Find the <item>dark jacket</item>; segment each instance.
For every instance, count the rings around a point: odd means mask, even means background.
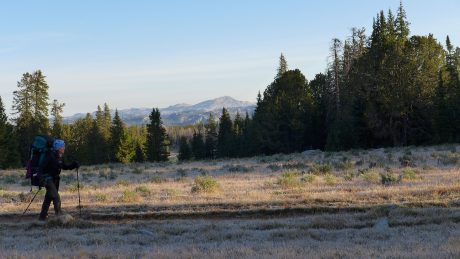
[[[52,180],[59,179],[59,176],[61,172],[61,170],[72,170],[78,167],[78,163],[74,162],[70,164],[65,164],[62,159],[63,158],[60,158],[57,152],[56,152],[51,151],[46,154],[44,159],[41,165],[41,172],[42,180],[46,181],[48,180]]]

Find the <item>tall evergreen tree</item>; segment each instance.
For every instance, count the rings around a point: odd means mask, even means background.
[[[51,114],[53,117],[53,122],[52,126],[51,133],[54,137],[61,138],[62,138],[63,130],[63,119],[62,114],[65,103],[60,103],[55,99],[54,99],[51,105]]]
[[[146,161],[145,158],[145,153],[143,149],[143,147],[141,143],[137,142],[136,145],[135,155],[134,156],[133,161],[138,163],[142,163]]]
[[[126,130],[126,129],[122,128],[119,145],[116,151],[116,156],[115,154],[117,161],[118,161],[124,164],[130,163],[133,159],[136,154],[136,144],[133,140],[132,138]]]
[[[121,144],[121,140],[123,136],[123,134],[125,130],[125,126],[119,115],[118,110],[116,110],[115,113],[114,118],[112,122],[111,130],[110,134],[111,138],[110,153],[111,151],[111,161],[118,162],[122,162],[117,159],[116,153],[117,154]]]
[[[192,139],[191,145],[191,149],[193,156],[196,160],[200,160],[205,158],[206,156],[206,151],[205,144],[203,139],[203,135],[199,130],[198,132],[194,132]]]
[[[207,123],[205,126],[206,135],[205,138],[205,150],[206,158],[213,159],[216,157],[217,149],[217,124],[213,115],[210,113],[208,118]]]
[[[217,145],[217,157],[232,157],[234,154],[234,141],[233,124],[227,109],[223,107],[222,114],[219,121],[219,127]]]
[[[169,150],[170,142],[167,134],[165,129],[162,124],[160,112],[158,108],[154,108],[151,113],[149,117],[151,122],[147,126],[147,139],[146,146],[147,160],[151,162],[160,161],[167,161],[169,156]]]
[[[0,169],[4,169],[12,167],[17,167],[20,163],[20,157],[17,151],[17,144],[16,137],[13,130],[13,126],[8,123],[8,119],[5,111],[1,96],[0,97]]]
[[[192,155],[191,149],[186,137],[184,136],[183,136],[180,138],[178,159],[181,161],[190,160]]]
[[[279,152],[286,153],[300,151],[311,143],[305,138],[311,130],[311,124],[310,124],[313,108],[313,100],[311,91],[308,87],[308,83],[306,79],[299,70],[292,70],[283,74],[283,76],[275,80],[264,92],[264,96],[257,105],[254,116],[255,131],[257,140],[256,145],[260,148],[260,152],[266,154],[271,154]]]
[[[23,164],[27,159],[30,143],[34,135],[41,134],[48,134],[49,129],[48,114],[48,85],[42,72],[39,70],[32,73],[25,73],[17,84],[18,90],[14,91],[13,107],[13,114],[16,115],[15,122],[19,140],[19,150]]]
[[[406,13],[404,9],[402,1],[400,1],[400,5],[398,9],[397,15],[395,23],[396,34],[398,39],[403,41],[407,39],[410,33],[409,24],[407,20]]]
[[[277,72],[276,78],[278,78],[282,76],[287,70],[288,72],[288,66],[286,58],[284,56],[282,52],[279,59],[279,66]]]

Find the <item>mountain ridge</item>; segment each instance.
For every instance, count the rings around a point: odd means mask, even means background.
[[[210,113],[219,118],[224,107],[228,110],[231,116],[235,116],[238,111],[242,116],[246,113],[252,114],[255,108],[255,103],[237,100],[229,96],[223,96],[216,98],[203,101],[196,104],[179,103],[160,109],[161,116],[164,124],[168,126],[185,125],[191,125],[202,121],[206,121]],[[152,108],[130,108],[118,110],[121,119],[127,124],[130,125],[139,125],[148,123],[148,117],[152,110]],[[77,113],[71,116],[64,117],[64,123],[68,124],[86,116],[86,113]],[[114,116],[115,110],[110,109],[111,115]],[[96,113],[94,110],[91,114],[94,118]]]

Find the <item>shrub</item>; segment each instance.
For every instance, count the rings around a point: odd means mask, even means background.
[[[131,173],[136,174],[142,174],[144,170],[138,167],[134,168],[131,172]]]
[[[194,180],[194,184],[191,189],[192,193],[196,193],[203,192],[205,193],[217,191],[220,186],[218,182],[210,176],[196,176]]]
[[[354,164],[351,161],[347,160],[343,162],[340,162],[335,165],[336,169],[344,171],[346,170],[350,170],[354,168]]]
[[[154,176],[150,178],[149,182],[155,183],[159,184],[165,181],[162,177],[158,176]]]
[[[405,179],[412,180],[417,178],[417,174],[415,170],[411,169],[405,169],[403,172],[403,178]]]
[[[108,173],[104,171],[99,171],[99,178],[109,179],[108,178]]]
[[[121,180],[117,181],[115,185],[118,186],[128,186],[129,184],[130,183],[126,180]]]
[[[128,203],[137,201],[139,200],[139,196],[134,192],[129,190],[124,190],[121,197],[120,197],[119,201],[122,202]]]
[[[291,170],[294,169],[301,169],[309,167],[305,164],[301,162],[295,161],[290,161],[282,165],[283,169]]]
[[[232,165],[228,166],[224,166],[224,168],[226,168],[228,172],[247,172],[251,171],[251,168],[246,167],[242,165]]]
[[[384,185],[389,185],[393,184],[400,183],[402,178],[401,176],[394,173],[389,172],[381,175],[381,183]]]
[[[452,165],[456,165],[458,162],[459,158],[456,153],[446,153],[448,154],[443,154],[439,155],[438,160],[438,164],[441,164],[447,166]]]
[[[415,160],[411,153],[407,153],[400,157],[399,159],[401,166],[406,167],[414,167],[415,165]]]
[[[299,173],[295,172],[284,172],[278,179],[278,184],[283,187],[286,188],[292,188],[301,186],[301,182],[299,177]]]
[[[4,175],[3,181],[7,184],[14,184],[18,182],[20,178],[15,175],[6,175],[5,177]]]
[[[164,191],[164,195],[167,197],[171,197],[169,198],[175,197],[180,195],[180,191],[176,189],[167,189]]]
[[[373,170],[365,170],[367,171],[363,172],[362,176],[365,181],[369,183],[379,183],[381,181],[381,177],[379,173],[377,171]]]
[[[180,177],[186,177],[187,175],[187,170],[183,169],[184,168],[180,168],[176,170],[178,171],[177,172],[179,176]]]
[[[111,171],[110,172],[108,176],[109,179],[111,180],[115,180],[118,176],[118,174],[114,171],[113,170]]]
[[[282,169],[282,165],[276,164],[271,164],[266,167],[268,168],[275,172],[276,171],[278,171]]]
[[[326,174],[324,177],[325,183],[328,185],[334,185],[336,184],[338,180],[336,179],[338,178],[331,174]]]
[[[104,202],[108,200],[108,198],[106,194],[101,193],[97,193],[95,196],[95,200],[99,202]]]
[[[150,194],[150,190],[145,186],[140,186],[136,188],[135,191],[139,193],[146,194]]]
[[[344,180],[348,181],[352,181],[354,177],[354,173],[351,171],[347,171],[346,173],[345,171],[344,177],[343,175]]]
[[[309,173],[311,173],[317,175],[323,175],[328,174],[332,172],[332,168],[331,165],[327,164],[312,164],[310,168],[309,169]]]
[[[318,177],[312,174],[307,174],[303,176],[301,180],[303,182],[312,183],[316,181],[317,178]]]

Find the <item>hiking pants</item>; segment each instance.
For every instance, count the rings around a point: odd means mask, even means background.
[[[46,193],[44,201],[42,205],[40,216],[41,219],[45,219],[48,214],[48,212],[51,202],[53,202],[55,213],[57,215],[61,214],[61,204],[60,197],[58,192],[59,188],[59,183],[60,179],[59,178],[51,180],[47,180],[45,183]]]

